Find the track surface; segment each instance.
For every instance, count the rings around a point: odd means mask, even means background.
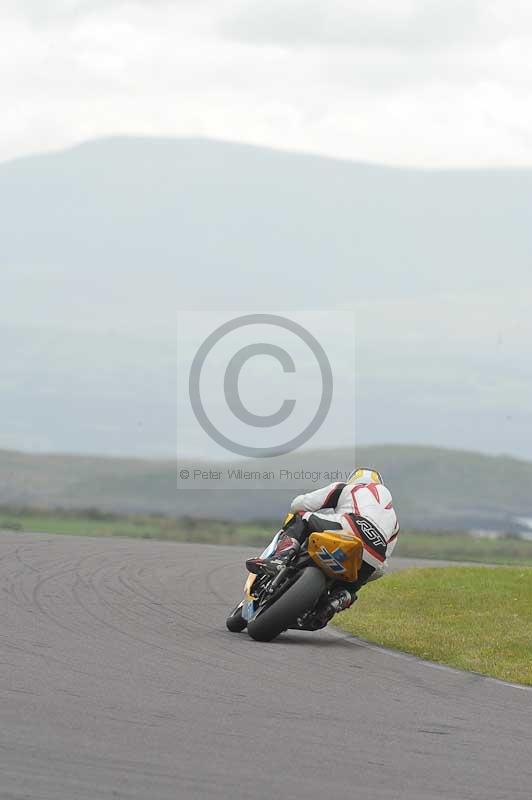
[[[245,634],[233,635],[224,629],[225,614],[241,592],[243,551],[235,548],[23,534],[1,534],[0,539],[0,798],[23,800],[92,800],[124,798],[159,800],[182,798],[292,798],[355,797],[384,800],[520,800],[532,796],[532,693],[469,674],[440,669],[325,632],[286,634],[273,644],[255,643]]]

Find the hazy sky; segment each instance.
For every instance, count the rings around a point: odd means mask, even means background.
[[[532,4],[525,0],[243,0],[3,0],[0,9],[0,85],[1,107],[0,160],[110,134],[201,135],[323,153],[346,158],[415,165],[532,165]]]

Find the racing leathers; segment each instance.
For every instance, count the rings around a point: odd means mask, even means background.
[[[340,602],[333,612],[347,608],[356,597],[356,591],[368,581],[377,579],[384,574],[388,560],[395,546],[399,530],[399,523],[394,509],[391,492],[381,483],[358,482],[354,483],[335,483],[314,491],[297,496],[292,502],[291,511],[294,517],[274,538],[261,557],[270,558],[283,547],[283,542],[288,536],[302,544],[311,532],[343,529],[353,532],[361,539],[363,546],[363,560],[356,583],[342,585],[338,592]],[[347,599],[346,588],[350,594],[351,600]]]

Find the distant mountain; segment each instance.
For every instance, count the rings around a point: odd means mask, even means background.
[[[531,169],[430,171],[388,168],[200,139],[115,138],[88,143],[61,152],[34,156],[0,164],[0,273],[2,304],[0,324],[0,447],[15,449],[170,457],[175,451],[176,344],[175,319],[177,309],[248,310],[326,309],[352,327],[349,311],[356,310],[357,361],[356,415],[359,441],[432,443],[487,452],[507,452],[532,458],[531,374],[532,306]],[[341,418],[329,444],[344,442]],[[205,442],[199,439],[190,445],[195,452],[205,452]]]
[[[216,469],[222,471],[221,479],[194,484],[204,491],[177,489],[176,465],[172,462],[51,455],[31,455],[0,450],[0,505],[48,508],[86,509],[91,508],[120,513],[160,513],[180,517],[185,516],[233,520],[278,519],[284,515],[290,500],[297,492],[317,487],[310,477],[289,483],[277,479],[270,481],[250,480],[236,487],[227,476],[227,465],[204,462],[189,463],[189,468]],[[526,524],[519,519],[532,518],[532,463],[506,458],[496,458],[473,453],[422,447],[378,446],[357,449],[357,462],[374,465],[381,469],[392,491],[403,527],[421,529],[465,529],[478,528],[514,532],[526,531]],[[353,452],[345,450],[310,452],[283,459],[283,466],[296,471],[316,471],[334,465],[339,470],[352,470]],[[253,461],[230,465],[231,469],[254,468]]]
[[[31,295],[32,278],[43,291],[43,277],[52,278],[46,295],[60,312],[58,300],[64,291],[69,302],[58,318],[78,323],[80,306],[91,328],[103,313],[107,325],[129,317],[137,331],[144,329],[140,319],[132,319],[131,311],[142,311],[144,316],[155,309],[173,310],[182,293],[216,309],[222,299],[254,306],[258,293],[271,301],[281,289],[300,307],[312,307],[318,298],[324,308],[333,308],[348,300],[407,299],[445,293],[458,284],[461,292],[499,290],[503,280],[530,285],[530,228],[531,170],[478,170],[430,171],[381,167],[209,140],[116,138],[88,143],[66,151],[21,159],[0,165],[0,195],[3,263],[25,273]],[[163,287],[178,293],[165,298]]]

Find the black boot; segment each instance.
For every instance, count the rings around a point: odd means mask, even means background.
[[[322,607],[317,610],[316,615],[321,622],[323,627],[333,618],[335,614],[348,609],[356,601],[357,597],[356,593],[346,588],[334,592],[328,597]]]

